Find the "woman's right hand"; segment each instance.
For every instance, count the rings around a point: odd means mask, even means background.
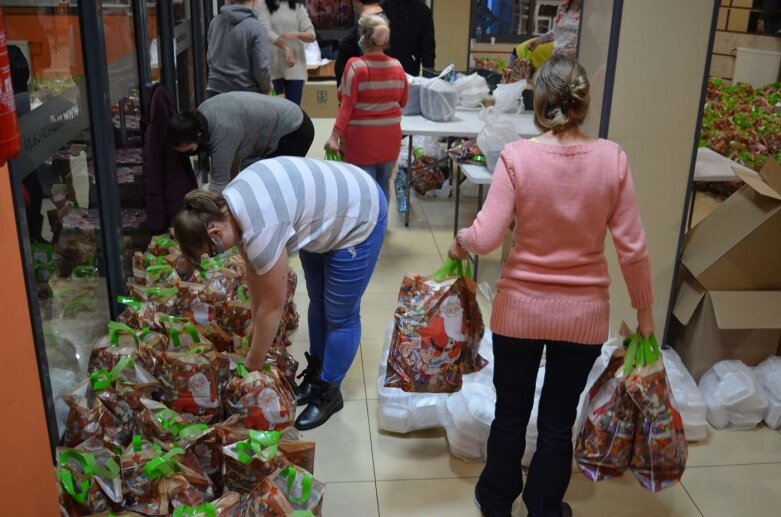
[[[644,309],[639,309],[637,312],[637,319],[638,323],[637,332],[643,337],[649,337],[655,333],[655,325],[652,306]]]
[[[293,50],[288,47],[285,51],[286,55],[286,63],[288,67],[288,68],[292,68],[294,65],[295,67],[296,59],[295,55],[293,51]]]
[[[539,40],[538,38],[534,38],[529,41],[526,48],[531,52],[533,52],[540,44]]]
[[[338,138],[333,134],[326,142],[324,148],[327,151],[331,151],[337,153],[341,152],[340,146]]]

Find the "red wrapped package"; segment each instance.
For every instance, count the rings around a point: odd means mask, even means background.
[[[245,336],[249,334],[252,326],[251,307],[250,302],[234,300],[226,303],[219,312],[219,325],[224,329],[228,331],[241,336]]]
[[[168,255],[173,249],[177,249],[178,247],[174,240],[168,235],[162,234],[164,235],[153,236],[148,247],[148,252],[153,255],[162,257]]]
[[[637,415],[632,458],[630,467],[635,476],[646,489],[656,492],[670,487],[680,482],[685,469],[688,450],[681,416],[674,405],[661,354],[654,336],[646,339],[633,335],[630,340],[627,356],[630,363],[634,362],[634,369],[625,380],[627,393],[637,408]]]
[[[205,423],[217,422],[222,413],[222,394],[230,377],[228,357],[212,351],[201,353],[195,349],[184,353],[172,352],[160,352],[149,349],[141,349],[139,353],[139,360],[162,384],[161,401],[177,412],[190,414],[199,418]]]
[[[115,322],[109,322],[108,327],[109,333],[98,340],[91,352],[89,366],[90,371],[102,368],[108,370],[112,369],[122,357],[128,357],[133,356],[138,348],[150,348],[163,351],[168,348],[168,341],[164,335],[145,329],[138,331],[123,323]]]
[[[187,259],[178,247],[169,248],[169,252],[163,258],[165,263],[173,267],[177,274],[181,278],[190,278],[194,272],[194,267],[191,261]]]
[[[265,478],[249,493],[241,496],[241,507],[237,517],[289,517],[293,514],[294,510],[291,504],[277,487],[272,482],[269,478]]]
[[[176,431],[199,423],[193,415],[180,414],[154,399],[141,399],[142,408],[137,414],[136,427],[137,433],[166,450],[173,449],[178,439]]]
[[[172,517],[239,517],[242,506],[242,496],[236,492],[229,491],[224,493],[221,497],[211,502],[204,503],[196,507],[190,506],[185,506],[177,507],[173,512]]]
[[[110,447],[122,447],[128,444],[132,436],[132,429],[129,428],[106,407],[91,387],[91,380],[87,379],[74,387],[67,393],[63,395],[63,401],[68,405],[69,409],[65,424],[63,443],[64,447],[74,447],[91,438],[97,438]]]
[[[147,328],[154,332],[159,332],[163,331],[163,325],[157,318],[157,308],[154,304],[137,300],[128,296],[120,296],[116,301],[127,306],[120,314],[117,318],[117,323],[123,323],[136,330],[141,330]]]
[[[280,455],[286,459],[289,463],[297,466],[310,473],[314,473],[315,459],[315,452],[316,446],[315,442],[299,440],[287,440],[283,437],[278,448]]]
[[[236,345],[236,335],[225,332],[219,325],[211,324],[201,328],[200,330],[202,334],[207,340],[213,344],[215,349],[220,352],[234,352]]]
[[[60,505],[62,514],[66,516],[82,516],[109,511],[120,506],[123,500],[122,480],[115,455],[107,449],[102,441],[96,438],[92,438],[73,448],[57,448],[57,467],[56,472]]]
[[[166,263],[163,257],[159,257],[149,253],[143,253],[139,251],[136,251],[133,256],[132,268],[133,272],[133,277],[136,283],[143,285],[146,281],[146,268],[155,265],[165,265]]]
[[[223,446],[224,468],[224,482],[226,490],[233,490],[243,494],[250,492],[254,489],[268,476],[278,469],[278,444],[281,436],[280,432],[247,430],[247,439]]]
[[[198,463],[193,453],[187,453],[182,449],[177,447],[163,454],[155,448],[123,455],[121,459],[122,475],[125,485],[125,508],[148,515],[170,515],[177,506],[198,506],[213,499],[214,494],[211,482]]]
[[[172,266],[166,264],[162,265],[153,265],[146,268],[145,285],[151,287],[167,288],[176,287],[180,280],[178,275]]]
[[[238,363],[236,371],[236,376],[231,379],[225,390],[224,396],[225,412],[226,416],[239,415],[242,423],[245,428],[264,431],[271,430],[281,431],[295,424],[296,397],[289,384],[276,367],[269,364],[261,371],[248,372],[242,363]]]
[[[433,277],[429,278],[408,274],[403,280],[394,317],[395,324],[387,366],[385,387],[396,387],[408,392],[448,393],[460,390],[462,382],[462,374],[479,371],[487,362],[477,353],[484,330],[482,316],[476,300],[476,286],[469,273],[463,274],[461,261],[449,260]]]

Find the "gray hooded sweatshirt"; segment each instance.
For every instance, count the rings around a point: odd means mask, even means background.
[[[249,6],[239,5],[227,5],[222,8],[220,14],[211,20],[208,32],[208,58],[209,72],[207,89],[220,94],[234,91],[247,91],[265,93],[271,89],[270,70],[269,64],[270,46],[265,28]]]

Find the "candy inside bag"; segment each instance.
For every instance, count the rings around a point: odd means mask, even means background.
[[[137,414],[137,423],[136,427],[137,433],[166,450],[170,450],[175,447],[179,439],[178,430],[200,423],[193,415],[181,414],[171,409],[161,402],[145,398],[140,401],[143,407]]]
[[[92,438],[73,448],[57,448],[57,475],[60,505],[64,515],[87,515],[111,510],[123,501],[122,481],[119,466],[113,453],[107,449],[102,441],[96,438]]]
[[[69,409],[65,424],[63,443],[64,447],[75,447],[91,438],[97,438],[110,447],[123,447],[128,444],[132,436],[132,430],[122,423],[104,404],[93,390],[89,378],[74,386],[70,391],[63,395],[63,401],[68,405]]]
[[[224,399],[226,416],[239,415],[243,427],[262,431],[274,430],[281,431],[291,426],[295,423],[296,397],[292,388],[276,366],[269,364],[261,371],[248,371],[242,363],[238,363],[235,376],[230,380],[225,390]]]
[[[284,468],[279,470],[272,475],[271,479],[274,484],[287,498],[294,510],[309,511],[319,517],[322,513],[323,499],[325,491],[325,484],[317,480],[307,471],[295,465],[289,465]]]
[[[279,465],[278,449],[281,433],[272,431],[264,431],[246,430],[247,439],[234,442],[223,447],[224,469],[224,485],[227,490],[232,490],[242,493],[249,493],[267,477],[277,470]]]
[[[151,287],[167,288],[176,287],[180,280],[178,275],[172,266],[165,264],[160,265],[153,265],[146,268],[145,285]]]

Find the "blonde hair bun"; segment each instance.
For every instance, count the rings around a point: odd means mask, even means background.
[[[567,129],[581,125],[588,113],[590,98],[590,87],[586,71],[576,60],[563,56],[554,56],[543,64],[536,72],[533,79],[535,122],[536,127],[542,131],[562,132]]]
[[[360,37],[366,50],[384,50],[389,46],[390,40],[390,28],[389,23],[386,17],[380,14],[370,14],[360,18],[358,24]]]

